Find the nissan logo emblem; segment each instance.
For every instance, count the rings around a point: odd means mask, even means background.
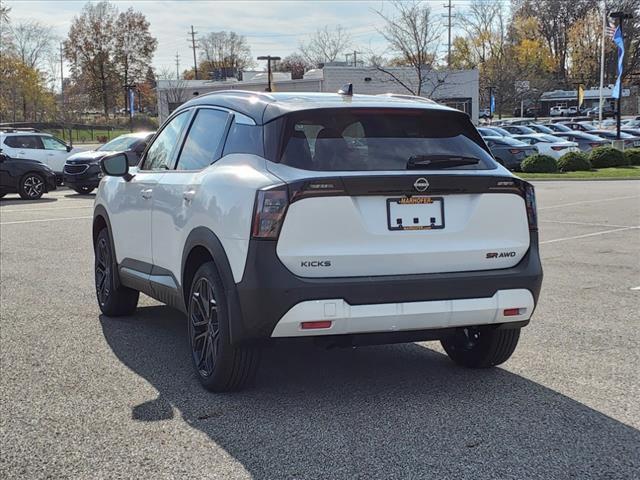
[[[422,177],[416,180],[414,184],[414,188],[418,191],[421,192],[425,191],[429,187],[429,183],[426,178]]]

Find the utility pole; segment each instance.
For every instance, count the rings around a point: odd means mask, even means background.
[[[180,77],[179,72],[179,54],[177,51],[175,56],[176,68],[176,78],[178,81]]]
[[[347,64],[348,62],[349,64],[349,57],[353,56],[353,64],[351,64],[355,67],[357,67],[357,55],[363,52],[354,51],[351,53],[349,53],[345,54]]]
[[[63,62],[63,45],[61,41],[60,46],[60,58],[61,78],[61,104],[64,109],[64,78],[63,67],[64,69]]]
[[[622,87],[622,83],[620,83],[619,95],[617,99],[616,126],[616,140],[620,140],[621,118],[621,107]],[[624,19],[631,19],[634,17],[630,14],[628,14],[621,11],[610,13],[610,18],[617,18],[621,36],[623,43],[624,41],[624,36],[623,25]],[[622,67],[619,68],[619,75],[623,74],[622,73]],[[621,66],[623,63],[624,59],[622,59]]]
[[[452,22],[452,8],[455,8],[452,4],[452,0],[448,0],[448,3],[443,5],[443,7],[447,8],[449,12],[445,15],[448,19],[447,25],[448,33],[448,47],[447,64],[448,68],[451,68],[451,50],[452,42],[451,44]]]
[[[194,29],[193,24],[191,27],[191,31],[189,32],[191,36],[191,40],[193,53],[194,68],[195,74],[195,78],[197,81],[198,77],[198,73],[196,56],[196,52],[195,35],[199,32],[195,32]]]
[[[266,91],[268,92],[272,92],[272,75],[271,62],[274,61],[278,61],[282,59],[278,56],[275,56],[268,55],[264,56],[261,56],[257,57],[257,60],[266,60],[267,62],[268,74],[268,86]]]

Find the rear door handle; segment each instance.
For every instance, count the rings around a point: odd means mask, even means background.
[[[196,193],[196,191],[192,189],[183,192],[183,199],[184,199],[186,203],[191,203]]]
[[[143,189],[141,192],[142,197],[145,199],[150,199],[152,196],[153,189],[149,188],[150,189]]]

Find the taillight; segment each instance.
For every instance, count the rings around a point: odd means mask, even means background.
[[[594,148],[599,146],[602,144],[599,142],[590,142],[589,145]]]
[[[289,202],[287,188],[285,185],[267,190],[260,190],[257,195],[252,228],[252,234],[254,238],[269,239],[277,239],[280,231]]]
[[[564,149],[568,147],[565,146],[552,146],[551,148],[555,151],[559,151]]]
[[[533,185],[525,182],[524,185],[524,196],[526,208],[529,227],[530,231],[537,231],[537,209],[536,204],[535,193]]]
[[[522,152],[522,150],[518,149],[509,149],[509,152],[513,154],[517,154]]]

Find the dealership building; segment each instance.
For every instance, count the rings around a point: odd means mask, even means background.
[[[337,92],[344,84],[352,83],[354,94],[412,94],[404,85],[417,92],[417,73],[414,69],[405,67],[391,68],[382,71],[374,67],[326,66],[324,68],[312,70],[306,73],[302,79],[292,79],[290,73],[280,72],[273,73],[273,91],[290,92]],[[181,104],[198,95],[216,91],[236,89],[265,92],[268,82],[267,74],[262,71],[242,72],[242,80],[233,79],[221,80],[158,80],[157,85],[158,111],[160,122],[164,121],[171,112]],[[478,122],[479,102],[479,70],[432,70],[423,77],[421,96],[428,98],[468,113],[474,122]]]

